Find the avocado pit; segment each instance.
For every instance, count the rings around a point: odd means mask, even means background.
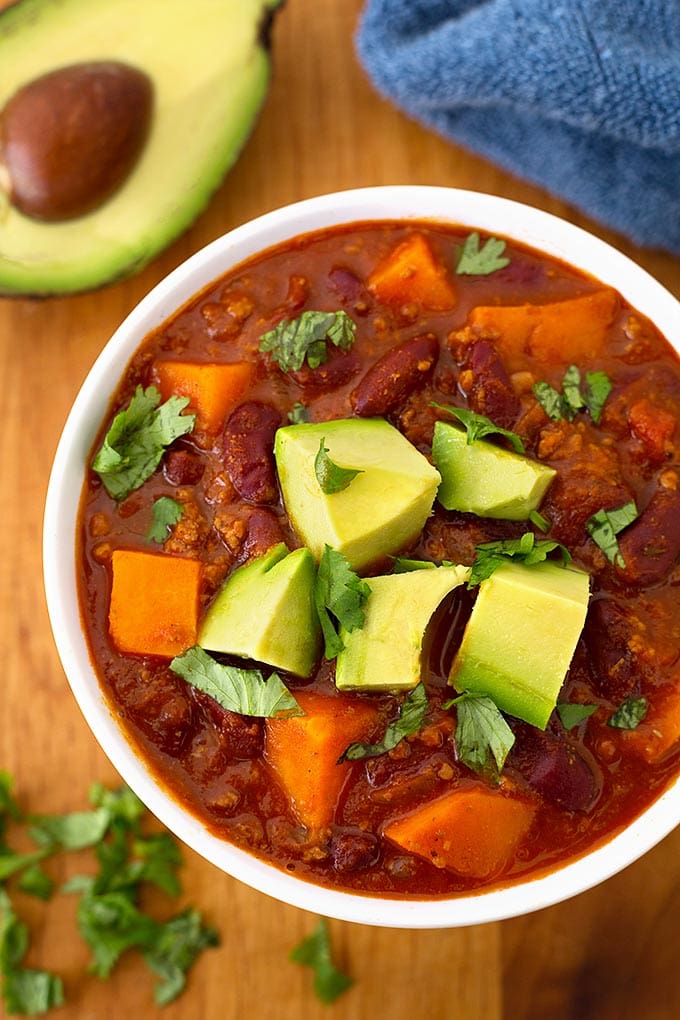
[[[149,134],[153,102],[153,87],[150,78],[143,72],[122,62],[98,61],[70,65],[38,77],[15,92],[0,113],[0,187],[5,189],[13,206],[28,217],[42,221],[57,222],[77,218],[98,208],[122,186],[140,157]]]

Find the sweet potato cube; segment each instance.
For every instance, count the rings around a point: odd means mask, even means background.
[[[515,851],[531,824],[535,813],[535,806],[524,799],[480,786],[456,787],[443,796],[422,805],[409,814],[391,822],[382,830],[385,837],[405,850],[424,858],[440,868],[448,869],[472,878],[489,879],[498,876],[510,862]]]
[[[680,674],[676,674],[675,681],[663,698],[650,699],[647,713],[643,721],[633,730],[620,731],[624,740],[632,750],[648,763],[654,764],[676,745],[680,738]]]
[[[196,643],[199,606],[199,591],[201,576],[201,563],[196,560],[132,550],[121,549],[113,551],[112,558],[113,579],[109,611],[109,629],[114,643],[121,652],[146,655],[155,655],[172,658]]]
[[[517,368],[516,357],[523,355],[530,356],[542,362],[559,364],[584,363],[601,352],[605,342],[608,328],[614,320],[618,305],[618,297],[613,290],[603,289],[583,296],[562,301],[537,305],[530,304],[507,306],[478,306],[472,309],[468,320],[470,324],[498,337],[497,345],[509,368]]]
[[[350,743],[366,740],[371,736],[377,719],[377,712],[374,707],[359,700],[321,695],[313,692],[296,692],[295,697],[305,714],[301,716],[266,719],[265,757],[289,797],[295,814],[309,830],[316,831],[331,823],[342,788],[352,765],[346,762],[338,764],[338,760]]]
[[[374,270],[369,277],[368,286],[378,299],[389,304],[405,305],[414,303],[424,308],[436,311],[448,310],[456,305],[456,290],[444,266],[438,263],[423,235],[416,233],[397,246]]]
[[[253,366],[245,363],[221,364],[166,360],[160,360],[155,363],[154,369],[163,401],[174,395],[190,398],[189,410],[197,414],[197,430],[215,435],[221,428],[227,415],[238,403],[253,375]]]

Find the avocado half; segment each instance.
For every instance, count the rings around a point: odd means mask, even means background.
[[[137,272],[182,233],[200,214],[234,162],[256,118],[267,91],[270,69],[266,30],[279,0],[21,0],[0,13],[0,109],[21,86],[49,71],[87,61],[118,60],[146,72],[154,85],[154,111],[150,134],[141,157],[123,186],[98,209],[77,219],[55,224],[31,220],[4,201],[0,207],[0,295],[54,295],[88,290]]]

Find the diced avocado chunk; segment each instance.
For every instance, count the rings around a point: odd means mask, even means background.
[[[318,562],[326,544],[343,553],[355,570],[401,549],[419,534],[431,510],[440,476],[425,457],[395,428],[382,418],[368,419],[344,419],[315,424],[299,424],[278,429],[275,442],[275,454],[281,488],[287,512],[299,540],[309,548]],[[330,494],[323,493],[315,472],[315,460],[322,439],[332,462],[344,468],[358,469],[360,473],[341,491]]]
[[[304,677],[310,674],[320,651],[320,627],[314,606],[313,595],[316,572],[313,557],[307,549],[301,548],[290,553],[284,543],[279,543],[264,555],[235,570],[226,580],[210,606],[199,630],[198,644],[205,649],[249,658]]]
[[[368,690],[375,691],[411,689],[421,680],[423,639],[432,615],[447,594],[467,579],[469,568],[458,565],[366,578],[371,591],[364,607],[365,621],[363,628],[350,631],[341,630],[341,638],[345,646],[338,656],[336,666],[336,686],[341,690]]]
[[[589,578],[586,573],[545,562],[529,567],[516,563],[503,564],[488,578],[480,584],[478,595],[451,670],[449,681],[459,692],[467,691],[490,696],[500,709],[541,729],[545,729],[570,664],[585,621],[589,597]]]
[[[515,520],[526,520],[531,512],[539,506],[556,472],[552,468],[481,439],[468,444],[465,431],[447,423],[436,422],[432,447],[433,461],[443,477],[438,493],[439,502],[447,509],[473,513],[479,516]]]

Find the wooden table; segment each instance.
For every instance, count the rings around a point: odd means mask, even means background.
[[[20,793],[32,811],[64,811],[82,808],[90,781],[117,779],[83,720],[64,679],[47,620],[41,578],[41,521],[50,463],[68,409],[91,363],[110,334],[137,301],[173,267],[217,235],[275,206],[331,190],[390,183],[461,186],[525,201],[582,224],[626,251],[680,296],[680,261],[658,253],[640,251],[577,214],[573,209],[418,127],[374,93],[355,59],[351,40],[361,0],[290,0],[274,24],[275,75],[263,115],[241,158],[205,214],[189,232],[140,276],[89,295],[50,301],[0,301],[0,371],[3,399],[0,445],[2,492],[0,631],[3,662],[0,763],[15,775]],[[680,1008],[680,969],[675,955],[680,909],[680,829],[635,866],[593,891],[529,917],[468,929],[410,932],[332,923],[331,930],[338,962],[356,978],[355,987],[332,1007],[321,1006],[312,995],[309,971],[287,962],[288,950],[315,926],[315,917],[266,898],[227,877],[188,851],[184,876],[187,900],[203,908],[222,934],[221,949],[203,954],[191,977],[189,992],[162,1013],[169,1020],[200,1017],[204,1020],[277,1020],[326,1017],[403,1020],[454,1018],[534,1020],[653,1020],[677,1015]],[[69,1003],[57,1016],[102,1019],[161,1015],[152,1005],[150,976],[138,958],[126,957],[108,982],[85,976],[88,953],[76,933],[72,900],[61,896],[47,906],[21,901],[34,933],[33,961],[64,975]]]

